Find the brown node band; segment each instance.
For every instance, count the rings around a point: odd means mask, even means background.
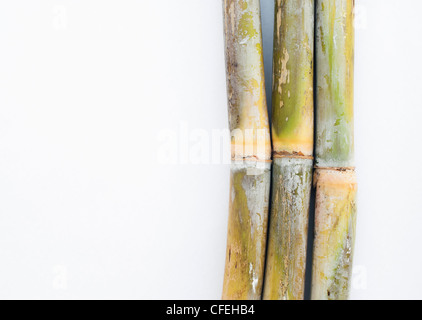
[[[288,158],[303,159],[314,160],[314,157],[312,156],[306,156],[301,152],[297,152],[291,153],[283,151],[284,152],[273,152],[273,157],[274,159],[279,158]]]
[[[355,171],[355,167],[321,167],[315,166],[314,169],[319,170],[323,170],[340,171],[340,172],[347,171]]]

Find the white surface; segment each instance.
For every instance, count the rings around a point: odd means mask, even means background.
[[[229,166],[212,158],[211,137],[227,127],[222,10],[221,0],[101,1],[97,0],[47,1],[0,1],[0,298],[53,298],[218,299],[221,295],[225,253],[229,187]],[[422,133],[421,66],[422,2],[415,0],[355,0],[359,10],[356,37],[356,147],[359,178],[359,213],[355,260],[356,272],[352,295],[353,299],[421,299],[422,170],[418,169]],[[272,0],[263,0],[267,61],[271,44]],[[163,164],[163,152],[172,148],[178,157],[169,164]],[[198,141],[208,141],[210,146],[198,154]],[[167,134],[174,132],[172,141]]]

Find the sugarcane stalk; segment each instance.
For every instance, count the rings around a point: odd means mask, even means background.
[[[226,261],[223,290],[223,299],[232,300],[261,300],[265,259],[271,174],[271,143],[265,91],[264,71],[260,9],[260,0],[223,0],[224,6],[224,22],[226,50],[226,66],[229,113],[229,123],[232,134],[232,157],[230,191],[230,198]]]
[[[349,298],[356,224],[356,196],[357,186],[354,165],[354,140],[353,91],[354,69],[354,0],[317,0],[316,47],[316,59],[317,113],[316,170],[314,180],[316,191],[315,234],[314,247],[312,290],[312,300],[345,300]]]
[[[273,72],[273,107],[272,128],[274,153],[273,174],[272,179],[273,183],[272,204],[267,255],[267,263],[264,290],[264,299],[273,300],[300,300],[304,299],[307,242],[310,196],[312,187],[314,120],[313,87],[314,17],[314,0],[277,0],[275,4],[275,22]]]

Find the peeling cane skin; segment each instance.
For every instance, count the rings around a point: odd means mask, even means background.
[[[273,183],[270,234],[267,252],[267,262],[264,291],[264,300],[304,300],[304,295],[308,227],[310,195],[312,186],[312,175],[313,161],[308,159],[286,158],[274,159],[273,168]]]
[[[260,0],[224,0],[224,19],[226,50],[226,66],[230,129],[232,133],[232,157],[237,159],[246,158],[255,158],[261,160],[271,160],[271,143],[266,98],[262,38],[260,10]]]
[[[275,23],[273,71],[273,122],[272,126],[274,151],[278,152],[285,151],[291,153],[299,152],[308,156],[313,156],[314,138],[314,111],[313,90],[314,72],[313,68],[314,54],[314,0],[277,0],[275,10]]]
[[[314,180],[316,191],[315,231],[313,265],[312,292],[312,300],[345,300],[349,298],[356,227],[356,201],[357,185],[354,167],[354,125],[353,102],[354,60],[354,0],[317,0],[316,34],[317,86],[316,100],[317,107],[316,170]]]
[[[315,174],[316,194],[315,232],[314,257],[312,287],[312,300],[347,300],[349,296],[350,284],[352,273],[353,252],[354,248],[356,228],[356,198],[357,186],[355,172],[351,170],[339,171],[341,170],[325,170],[317,169]]]
[[[313,90],[314,72],[313,67],[314,55],[314,0],[276,0],[275,15],[273,91],[273,114],[272,127],[274,152],[273,177],[273,189],[264,292],[264,300],[304,300],[309,209],[312,185],[314,130],[314,107]]]
[[[223,300],[260,300],[262,292],[268,224],[268,212],[270,192],[271,164],[260,162],[248,162],[246,169],[244,163],[237,164],[233,163],[231,171],[231,189],[226,262],[223,296]]]
[[[226,300],[261,300],[262,291],[266,248],[271,175],[271,142],[265,90],[265,86],[260,9],[260,0],[223,0],[224,8],[224,20],[226,51],[226,67],[229,114],[229,124],[232,135],[232,156],[230,200],[227,243],[226,263],[222,298]]]

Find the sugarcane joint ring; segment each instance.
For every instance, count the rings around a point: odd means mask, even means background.
[[[317,170],[322,170],[339,171],[341,172],[346,171],[355,171],[355,167],[321,167],[315,166],[314,169]]]
[[[305,159],[314,160],[314,157],[312,156],[307,156],[300,152],[296,153],[280,152],[273,152],[273,159],[282,158],[288,158]]]

